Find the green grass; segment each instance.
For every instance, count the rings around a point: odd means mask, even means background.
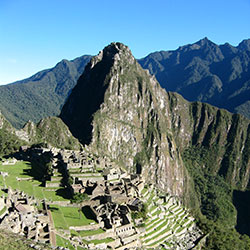
[[[144,196],[144,195],[147,191],[148,190],[144,187],[142,191],[141,190],[141,195]]]
[[[155,209],[158,207],[154,205],[150,207],[149,211],[150,213]]]
[[[114,239],[112,238],[106,238],[104,239],[100,240],[96,240],[90,241],[95,244],[108,243],[114,241]]]
[[[161,212],[161,210],[156,210],[155,212],[151,214],[152,216],[159,215]]]
[[[25,177],[30,177],[30,176],[24,173],[23,170],[27,169],[27,170],[31,168],[31,164],[29,162],[19,161],[14,165],[4,165],[0,164],[0,170],[4,172],[8,172],[10,176],[11,175],[12,175],[16,177],[27,178]]]
[[[0,212],[0,217],[7,209],[7,207],[3,207],[1,211]]]
[[[7,172],[8,172],[8,176],[4,178],[0,175],[0,184],[3,188],[4,187],[5,183],[7,187],[11,187],[12,189],[16,189],[24,192],[29,195],[33,196],[38,199],[42,199],[46,198],[47,200],[56,201],[66,201],[68,197],[63,188],[47,188],[40,186],[41,184],[42,183],[36,180],[24,180],[18,181],[17,182],[16,177],[24,178],[32,176],[26,174],[27,171],[31,170],[31,164],[28,162],[23,162],[21,161],[14,165],[1,165],[0,163],[0,171]],[[55,191],[48,191],[52,189]]]
[[[1,165],[0,163],[0,171],[7,172],[8,172],[8,176],[4,178],[1,176],[2,177],[0,181],[2,186],[4,186],[5,183],[7,187],[11,187],[13,189],[17,189],[23,191],[28,194],[30,195],[34,195],[33,188],[34,182],[30,180],[31,181],[17,181],[16,177],[23,178],[32,177],[25,173],[31,169],[31,166],[29,162],[25,162],[21,161],[19,162],[18,162],[14,165]]]
[[[149,205],[152,201],[155,196],[154,192],[151,192],[150,196],[146,203]]]
[[[34,196],[38,199],[44,199],[43,187],[37,186],[33,186],[33,188]]]
[[[166,229],[157,234],[153,237],[149,239],[148,239],[144,242],[146,243],[157,238],[161,235],[163,235],[167,232],[170,231],[170,227],[167,227]],[[157,244],[164,241],[164,238],[162,238],[158,240],[150,245],[150,246],[153,245]]]
[[[180,213],[184,212],[183,211],[183,208],[181,207],[179,208],[175,211],[174,212],[177,217]]]
[[[34,196],[33,183],[30,181],[19,181],[19,186],[20,190],[21,190],[27,194],[31,196]]]
[[[47,200],[56,201],[65,201],[70,200],[63,197],[62,196],[57,194],[56,191],[60,191],[60,189],[63,193],[64,192],[64,188],[56,188],[55,191],[49,191],[44,188],[43,191],[44,196]],[[47,188],[50,189],[52,188]]]
[[[156,245],[157,243],[157,245],[164,242],[165,240],[166,239],[162,238],[149,245],[150,246]],[[170,248],[172,245],[169,244]]]
[[[63,238],[58,235],[56,235],[56,242],[57,246],[61,246],[65,248],[67,248],[71,250],[75,250],[75,249],[70,242],[70,241]]]
[[[77,226],[88,225],[93,222],[96,223],[95,221],[88,219],[87,219],[83,213],[79,214],[78,208],[74,207],[60,207],[60,211],[61,210],[63,214],[65,219],[69,226]]]
[[[153,234],[157,231],[158,231],[164,227],[166,224],[167,226],[168,221],[167,220],[155,228],[155,230],[154,230],[149,233],[145,235],[146,236],[144,237],[149,236]]]
[[[177,231],[176,229],[176,233],[178,233],[185,229],[186,228],[181,227],[180,228],[179,227]]]
[[[80,212],[81,214],[80,215],[77,207],[64,207],[56,205],[52,205],[54,206],[50,206],[52,215],[53,216],[54,224],[57,229],[69,229],[70,226],[79,226],[88,225],[91,223],[96,223],[95,221],[88,219],[85,216],[82,212]]]
[[[59,208],[58,206],[50,206],[53,219],[55,228],[58,229],[68,229],[69,227],[65,219],[64,220],[64,216],[62,212]]]
[[[79,246],[77,246],[77,250],[88,250],[85,248],[83,248]]]
[[[186,228],[188,228],[193,224],[195,223],[192,221],[186,225]]]
[[[15,176],[12,175],[10,176],[5,177],[5,183],[7,187],[11,187],[13,189],[19,189],[20,191],[19,183],[16,179]]]
[[[155,222],[148,227],[147,226],[146,231],[148,231],[155,227],[164,220],[161,220],[163,219],[160,220]]]
[[[80,236],[83,237],[93,235],[100,234],[105,232],[104,230],[100,228],[101,229],[94,230],[78,231],[77,232],[73,230],[72,231],[71,233],[75,234],[73,233],[75,233]]]
[[[150,226],[151,224],[157,222],[155,221],[159,220],[159,218],[154,218],[156,219],[150,220],[147,219],[146,223],[146,227]]]
[[[176,223],[172,229],[174,232],[179,226],[179,224]]]

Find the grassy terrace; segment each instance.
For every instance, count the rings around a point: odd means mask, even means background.
[[[91,230],[81,231],[70,230],[71,235],[74,236],[79,236],[84,237],[92,235],[100,234],[106,232],[102,229],[100,228],[96,230],[93,230],[89,231]]]
[[[70,226],[79,226],[88,225],[92,223],[97,223],[93,220],[87,219],[85,215],[81,210],[80,213],[77,207],[64,207],[56,205],[52,205],[54,206],[50,206],[50,208],[54,222],[55,228],[60,229],[69,229]]]
[[[145,187],[142,191],[141,195],[146,200],[144,200],[148,207],[148,215],[150,215],[146,221],[145,228],[146,232],[141,238],[144,244],[147,245],[147,249],[155,249],[156,246],[158,250],[159,249],[166,249],[162,247],[161,248],[160,244],[164,243],[169,250],[173,245],[167,241],[171,238],[172,240],[172,230],[175,233],[180,233],[191,226],[193,222],[189,222],[188,214],[181,205],[176,204],[172,204],[165,212],[163,211],[165,214],[164,218],[160,219],[158,215],[162,212],[159,206],[155,205],[159,199],[154,193],[154,190],[149,192]],[[166,206],[165,210],[170,201],[165,201],[161,206]],[[186,223],[189,224],[184,227],[182,226]]]
[[[106,239],[99,240],[95,240],[91,241],[92,243],[97,244],[104,243],[108,243],[114,241],[114,239],[112,238],[104,238]]]
[[[157,231],[161,230],[162,228],[168,224],[168,220],[164,218],[164,219],[160,221],[155,229],[156,230],[154,230],[149,233],[144,236],[147,237],[153,234]],[[148,230],[146,229],[146,231],[150,231]]]
[[[165,234],[165,233],[169,232],[170,234],[171,229],[172,228],[168,227],[167,228],[155,235],[151,238],[148,239],[143,242],[146,243],[147,243],[155,239],[156,239],[162,235],[163,237],[160,239],[151,244],[152,245],[154,245],[158,243],[158,241],[164,241],[166,237]]]
[[[52,202],[55,201],[68,201],[69,196],[62,187],[58,188],[48,188],[41,186],[41,182],[37,180],[23,180],[17,181],[16,177],[21,178],[26,178],[33,177],[30,175],[31,171],[31,164],[28,162],[24,162],[20,161],[14,165],[4,165],[0,164],[0,171],[9,173],[7,177],[0,176],[0,188],[8,187],[22,191],[29,195],[34,197],[39,200],[45,199]],[[50,207],[55,226],[58,229],[64,229],[68,230],[70,226],[78,226],[87,225],[91,223],[97,223],[94,221],[86,218],[86,217],[82,211],[79,214],[78,208],[70,207],[64,207],[56,205],[51,205]],[[100,230],[85,232],[81,232],[80,235],[83,236],[105,232],[100,229]],[[65,239],[58,236],[57,239],[60,243],[59,246],[67,246]],[[0,189],[0,195],[5,195],[7,194]]]
[[[1,211],[0,209],[0,216],[8,209],[5,207],[3,207]]]
[[[56,242],[57,246],[59,246],[70,249],[71,250],[75,250],[75,249],[72,245],[69,240],[63,239],[65,238],[58,236],[60,235],[56,235]],[[84,248],[78,248],[79,250]]]
[[[4,165],[0,164],[0,171],[9,173],[7,177],[0,176],[0,184],[3,189],[4,186],[8,187],[22,191],[29,195],[34,197],[40,200],[45,199],[53,201],[63,201],[68,200],[63,188],[55,188],[54,191],[48,191],[52,189],[53,188],[46,188],[42,186],[40,181],[34,179],[32,180],[23,180],[17,181],[17,178],[28,178],[33,177],[28,173],[31,173],[31,163],[27,162],[20,161],[14,165]]]

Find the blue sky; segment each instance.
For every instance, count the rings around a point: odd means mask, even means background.
[[[235,46],[244,39],[250,38],[250,0],[139,0],[30,0],[0,0],[0,84],[8,83],[28,77],[41,70],[52,67],[62,59],[71,59],[86,54],[95,55],[108,44],[113,41],[122,42],[129,46],[136,58],[141,58],[152,52],[162,50],[172,50],[189,43],[194,43],[202,38],[207,37],[214,42],[220,44],[228,42]]]

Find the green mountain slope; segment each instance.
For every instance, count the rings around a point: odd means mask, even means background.
[[[41,120],[38,124],[34,124],[33,122],[29,122],[25,125],[23,129],[16,133],[20,136],[18,137],[25,139],[30,145],[35,144],[47,144],[54,147],[68,149],[79,150],[81,146],[78,140],[74,138],[68,128],[59,117],[49,117]]]
[[[155,75],[160,84],[168,91],[178,92],[186,99],[190,101],[197,101],[206,102],[218,107],[226,109],[234,113],[240,113],[250,118],[249,100],[250,92],[250,39],[242,41],[236,48],[227,43],[223,45],[217,45],[206,38],[195,43],[181,47],[173,51],[163,51],[153,53],[138,61],[142,67],[149,70],[151,74]]]
[[[19,149],[19,147],[23,144],[25,144],[25,142],[20,139],[15,133],[16,132],[14,128],[12,126],[5,118],[0,111],[0,156],[8,154],[13,152]]]
[[[61,119],[56,117],[49,117],[41,120],[37,125],[32,122],[28,122],[23,129],[19,130],[15,129],[5,118],[0,111],[0,156],[4,156],[18,151],[20,147],[25,145],[30,146],[35,144],[39,144],[48,145],[59,148],[64,148],[68,149],[79,150],[81,146],[78,140],[72,136],[67,126],[63,123]]]
[[[79,76],[83,71],[86,64],[90,59],[92,57],[87,55],[75,59],[71,61],[63,60],[57,64],[54,68],[42,71],[27,79],[13,83],[8,85],[0,86],[0,108],[5,117],[10,121],[13,126],[20,128],[29,120],[36,122],[45,117],[59,115],[61,108],[70,92],[75,85]]]

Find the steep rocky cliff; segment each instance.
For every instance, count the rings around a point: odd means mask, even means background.
[[[122,166],[132,172],[142,173],[149,182],[153,182],[163,190],[178,196],[182,196],[185,189],[185,169],[173,139],[173,135],[167,106],[166,93],[159,85],[156,80],[140,67],[128,48],[122,44],[118,43],[114,43],[107,47],[87,65],[84,73],[80,78],[77,85],[73,90],[71,95],[62,110],[61,117],[71,130],[73,134],[83,143],[90,143],[97,154],[104,155],[118,162]]]
[[[69,127],[72,133],[84,144],[90,144],[97,154],[105,155],[115,160],[122,166],[132,172],[142,173],[147,181],[155,183],[160,189],[183,198],[188,204],[188,194],[194,193],[192,185],[193,179],[192,172],[185,167],[189,153],[192,157],[194,151],[201,161],[198,167],[204,172],[214,175],[220,174],[234,187],[245,189],[248,185],[250,165],[249,154],[249,121],[239,115],[233,115],[226,111],[201,103],[189,103],[176,93],[168,93],[162,89],[154,77],[140,67],[127,47],[119,43],[112,43],[91,60],[63,108],[60,116]]]

